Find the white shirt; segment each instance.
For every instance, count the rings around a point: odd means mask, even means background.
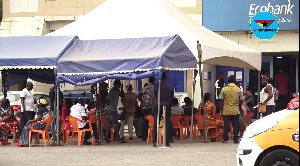
[[[171,115],[175,114],[179,115],[177,114],[182,115],[184,114],[184,109],[182,107],[176,106],[172,106],[171,109]]]
[[[28,92],[27,88],[25,88],[21,91],[20,96],[20,98],[24,97],[24,102],[26,111],[34,111],[33,104],[34,106],[34,102],[33,95],[29,90]],[[23,106],[21,101],[21,112],[25,112],[23,110]]]
[[[223,87],[219,87],[218,84],[219,80],[218,79],[215,83],[216,93],[216,99],[219,99],[219,97],[217,93],[219,88],[220,89]],[[224,88],[225,86],[225,82],[223,86]]]
[[[70,111],[70,116],[74,117],[78,119],[82,120],[82,116],[85,116],[86,118],[87,115],[85,111],[85,109],[81,104],[77,103],[77,104],[72,106],[70,109],[71,113]],[[82,122],[81,122],[77,122],[78,126],[78,128],[82,128],[87,124]]]
[[[268,98],[269,94],[265,92],[265,87],[261,90],[260,95],[260,103],[262,103]],[[274,94],[273,97],[268,101],[267,101],[266,105],[275,105],[274,98]],[[270,86],[271,86],[272,90],[273,93],[273,88],[271,84],[266,84]]]

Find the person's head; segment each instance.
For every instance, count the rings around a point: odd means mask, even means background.
[[[108,84],[106,82],[102,82],[100,86],[101,88],[101,90],[107,90]]]
[[[87,107],[88,110],[96,108],[95,107],[95,102],[93,101],[89,103]]]
[[[10,102],[9,99],[2,98],[0,101],[0,107],[2,107],[6,108],[10,106]]]
[[[274,80],[271,78],[269,78],[268,83],[272,85],[273,87],[274,85]]]
[[[246,86],[246,91],[252,91],[252,86],[249,82]]]
[[[128,91],[132,91],[133,89],[131,84],[128,84],[126,87],[127,92]]]
[[[47,107],[48,104],[46,99],[42,98],[40,98],[39,100],[38,98],[37,105],[40,107]]]
[[[225,73],[221,72],[219,74],[219,79],[224,79],[224,74]]]
[[[188,97],[185,97],[184,100],[186,106],[190,106],[192,104],[192,100]]]
[[[26,85],[26,89],[29,91],[33,89],[33,85],[32,82],[27,82]]]
[[[167,74],[164,72],[162,72],[162,76],[161,80],[167,80]]]
[[[264,86],[265,85],[268,83],[269,78],[268,74],[264,74],[266,75],[262,75],[261,78],[261,82]]]
[[[80,105],[84,106],[84,100],[80,98],[78,98],[77,101],[77,103],[82,104]]]
[[[148,85],[148,83],[146,83],[145,82],[144,87],[147,87]]]
[[[171,101],[172,105],[173,106],[177,106],[178,104],[178,100],[175,96],[174,99],[173,97]]]
[[[234,83],[234,85],[236,81],[234,75],[230,75],[228,78],[228,82],[230,83]]]
[[[113,84],[115,88],[118,88],[119,89],[121,85],[121,81],[117,79],[116,79]]]
[[[86,99],[85,103],[88,105],[91,103],[90,99]]]
[[[65,105],[69,108],[71,108],[72,104],[72,102],[70,98],[64,98],[64,105]]]
[[[155,78],[153,76],[149,78],[149,82],[150,84],[154,84],[155,80]]]
[[[212,97],[210,93],[208,92],[204,94],[204,100],[207,101],[211,101],[212,99]]]

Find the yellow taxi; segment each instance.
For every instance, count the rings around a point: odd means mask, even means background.
[[[239,166],[299,166],[299,109],[295,110],[291,109],[287,109],[274,113],[256,121],[248,126],[238,147],[236,156],[237,164]]]

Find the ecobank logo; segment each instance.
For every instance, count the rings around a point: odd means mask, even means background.
[[[295,5],[292,5],[290,0],[272,0],[267,3],[263,4],[265,5],[252,3],[250,4],[249,13],[249,22],[257,13],[264,12],[270,12],[274,14],[277,18],[278,21],[283,23],[286,22],[292,22],[292,19],[294,15],[293,10],[297,10],[293,7],[295,7]]]
[[[250,27],[253,33],[257,38],[262,39],[269,39],[275,36],[278,31],[279,27],[278,26],[278,21],[277,19],[272,13],[268,12],[260,12],[255,15],[251,21]]]

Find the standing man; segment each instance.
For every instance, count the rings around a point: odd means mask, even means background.
[[[222,143],[227,143],[229,138],[228,136],[230,121],[231,121],[233,128],[233,132],[234,136],[233,141],[234,139],[234,143],[239,143],[239,135],[238,137],[239,131],[239,106],[243,101],[244,100],[243,93],[240,88],[238,88],[235,84],[235,78],[232,74],[228,78],[228,80],[229,84],[222,89],[219,97],[220,101],[222,107],[220,108],[223,115],[224,121],[224,128],[223,139]]]
[[[144,121],[143,120],[142,135],[142,139],[143,141],[147,141],[147,136],[148,132],[149,124],[148,120],[145,117],[145,116],[150,115],[152,115],[154,108],[155,101],[154,100],[154,85],[155,79],[154,77],[150,77],[149,79],[149,83],[150,84],[146,83],[144,88],[139,92],[138,97],[139,101],[142,102],[143,108],[142,106],[143,112],[142,110]]]
[[[127,142],[121,139],[120,138],[119,131],[118,114],[117,107],[119,99],[119,97],[125,96],[124,95],[123,89],[122,91],[120,91],[120,87],[123,86],[120,80],[115,80],[113,84],[113,86],[110,90],[107,97],[106,96],[106,101],[105,101],[107,106],[105,109],[107,117],[107,124],[105,140],[106,143],[110,143],[109,138],[110,131],[110,127],[114,127],[114,132],[116,137],[117,143],[125,143]]]
[[[216,110],[218,114],[220,111],[219,95],[220,95],[222,89],[225,85],[224,77],[224,73],[222,72],[219,73],[219,78],[215,83],[216,93],[215,91],[216,95],[216,103],[215,101],[216,105]]]
[[[276,111],[282,110],[286,108],[289,101],[289,83],[290,79],[288,75],[283,71],[283,67],[280,67],[279,70],[278,74],[276,75],[274,81],[275,79],[275,86],[279,92],[279,96],[276,107]]]
[[[170,146],[170,136],[171,130],[170,125],[171,107],[171,103],[172,99],[174,96],[174,86],[171,84],[167,82],[167,76],[165,72],[162,72],[161,84],[160,91],[160,110],[159,119],[161,119],[163,111],[163,106],[166,106],[166,122],[164,122],[166,125],[166,146]],[[157,123],[158,107],[154,112],[154,118],[153,137],[153,146],[156,147],[157,129]],[[155,95],[158,100],[158,84],[155,88]]]
[[[260,102],[262,105],[266,105],[266,111],[267,112],[263,113],[263,117],[268,115],[272,113],[274,109],[275,105],[274,97],[273,92],[273,87],[269,82],[268,84],[269,77],[267,75],[263,75],[261,81],[262,83],[265,87],[261,90],[260,95]]]
[[[24,118],[20,119],[20,125],[21,131],[25,125],[29,120],[33,120],[35,115],[33,104],[34,106],[34,102],[33,95],[30,91],[33,89],[33,85],[32,82],[27,82],[26,84],[26,88],[23,89],[20,94],[21,102],[21,112],[23,113],[23,117]]]
[[[124,133],[124,127],[126,124],[127,122],[128,127],[128,131],[130,140],[133,140],[133,126],[135,111],[137,99],[137,95],[131,91],[133,90],[133,89],[131,84],[128,84],[126,88],[127,90],[127,92],[125,94],[124,103],[125,113],[125,120],[121,120],[121,124],[120,135],[123,140],[125,138]]]

